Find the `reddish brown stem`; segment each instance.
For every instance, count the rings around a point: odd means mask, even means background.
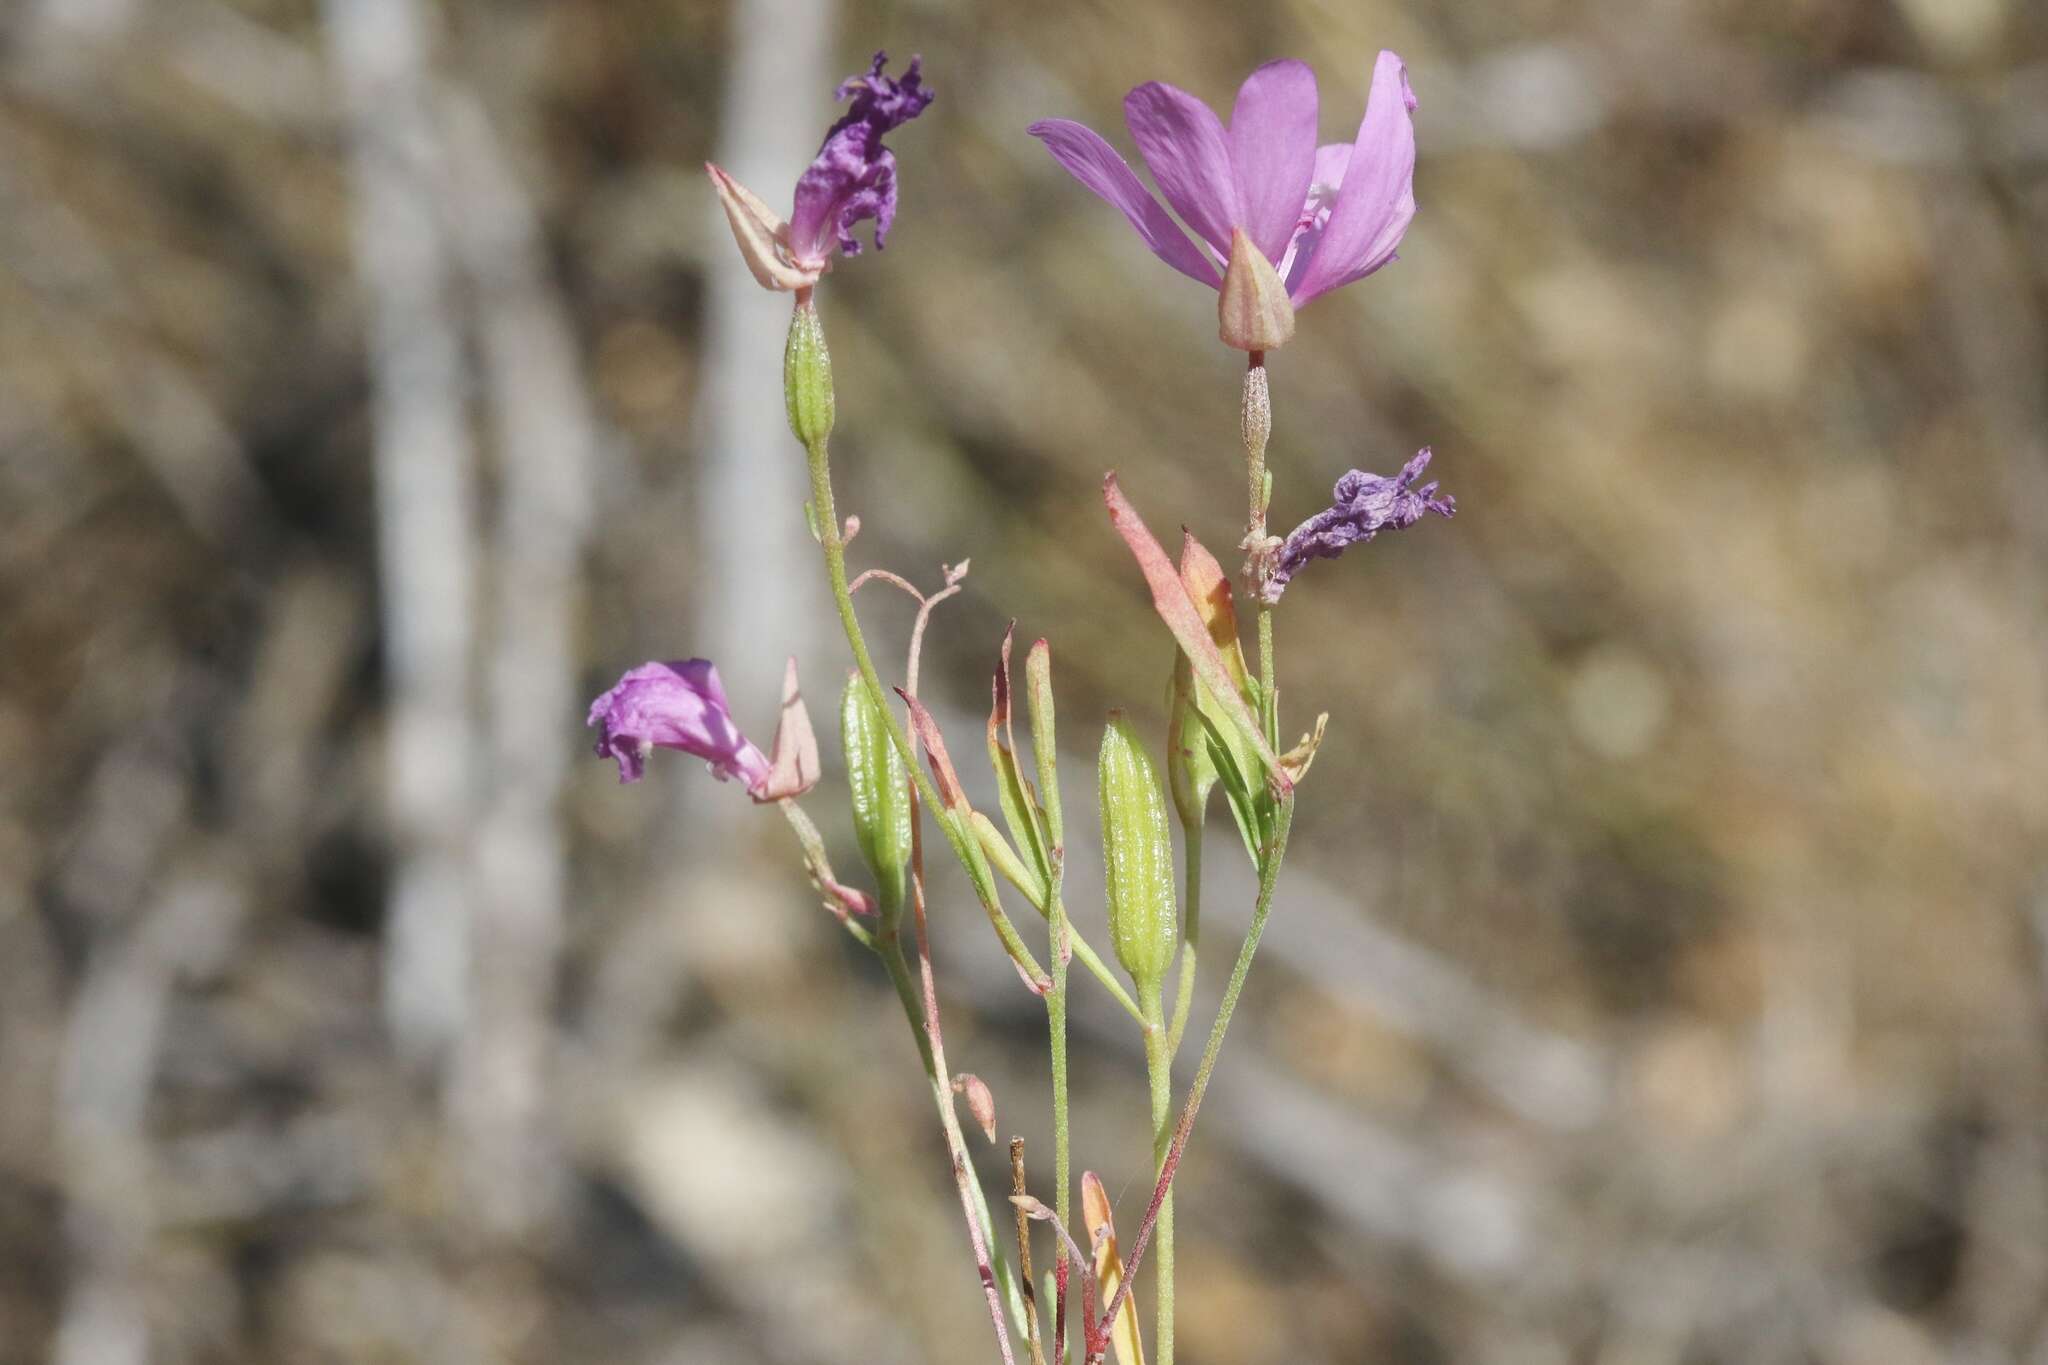
[[[1109,1344],[1109,1324],[1114,1322],[1138,1275],[1154,1228],[1192,1129],[1202,1097],[1202,1090],[1198,1087],[1190,1095],[1162,1164],[1152,1197],[1134,1240],[1117,1292],[1112,1297],[1087,1341],[1087,1365],[1099,1365]]]

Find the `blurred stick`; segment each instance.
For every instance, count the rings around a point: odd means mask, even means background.
[[[446,190],[448,159],[431,112],[423,20],[416,0],[323,0],[325,34],[344,95],[355,211],[355,252],[368,315],[380,583],[389,713],[385,763],[394,871],[385,942],[385,1010],[399,1050],[416,1064],[435,1060],[456,1037],[465,1015],[471,933],[469,871],[474,766],[469,723],[476,567],[473,455],[461,405],[468,378],[447,300],[448,248],[434,200]]]
[[[483,388],[501,483],[494,514],[487,668],[489,789],[476,842],[478,890],[470,988],[473,996],[449,1084],[456,1145],[472,1188],[468,1206],[486,1211],[500,1233],[519,1234],[542,1220],[560,1176],[545,1106],[556,970],[563,936],[565,853],[559,809],[571,748],[562,729],[576,717],[572,625],[590,516],[589,492],[597,440],[570,322],[545,270],[537,216],[479,102],[459,92],[441,104],[456,209],[447,219],[476,310]]]
[[[216,876],[185,876],[144,909],[132,932],[110,932],[96,945],[68,1020],[59,1067],[54,1121],[67,1201],[65,1236],[71,1262],[70,1281],[51,1356],[55,1365],[143,1365],[150,1357],[144,1266],[156,1220],[152,1165],[145,1123],[172,994],[182,978],[212,972],[230,953],[245,904],[237,887]]]
[[[718,659],[730,694],[773,696],[785,655],[809,658],[826,635],[825,603],[809,570],[813,561],[800,511],[809,492],[802,462],[790,457],[780,363],[788,319],[788,299],[764,292],[737,259],[723,215],[710,193],[703,195],[707,286],[704,370],[698,391],[704,415],[690,507],[700,572],[691,602],[696,651]],[[731,46],[715,158],[739,179],[775,199],[793,185],[833,115],[829,46],[835,8],[831,0],[737,0],[730,17]],[[714,843],[744,820],[745,808],[693,783],[691,824]],[[735,591],[734,566],[744,566],[745,590]],[[777,645],[762,648],[764,625]]]

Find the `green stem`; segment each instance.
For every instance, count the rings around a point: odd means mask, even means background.
[[[1291,828],[1295,800],[1291,792],[1278,805],[1273,835],[1260,861],[1260,888],[1250,926],[1229,979],[1224,996],[1155,1185],[1153,1199],[1127,1258],[1124,1280],[1101,1316],[1105,1323],[1114,1321],[1146,1255],[1154,1227],[1171,1192],[1171,1183],[1190,1136],[1218,1056],[1266,924]],[[1090,1350],[1089,1365],[1102,1359],[1102,1350]],[[1106,1350],[1107,1332],[1103,1333],[1103,1346]]]
[[[1049,897],[1050,949],[1052,964],[1052,986],[1046,998],[1050,1047],[1056,1193],[1056,1211],[1062,1227],[1070,1226],[1070,1119],[1069,1115],[1067,994],[1069,961],[1063,944],[1072,941],[1062,896],[1056,886]],[[1063,1365],[1068,1361],[1068,1342],[1062,1337],[1054,1346],[1055,1360]]]
[[[1200,923],[1201,884],[1205,822],[1199,817],[1183,826],[1185,905],[1182,950],[1175,1004],[1167,1036],[1166,1050],[1169,1057],[1177,1055],[1191,1011],[1196,979]]]
[[[1059,916],[1052,929],[1052,942],[1057,945],[1062,925],[1073,957],[1079,960],[1104,987],[1120,1007],[1142,1026],[1145,1022],[1141,1007],[1117,979],[1112,970],[1066,917],[1064,908],[1055,894],[1047,919],[1052,922],[1055,911]]]
[[[1039,984],[1048,978],[1000,906],[993,887],[993,874],[971,832],[962,829],[921,764],[873,663],[853,602],[846,573],[844,543],[832,493],[827,440],[821,439],[806,443],[815,521],[837,610],[858,670],[922,798],[968,875],[1008,954]]]
[[[959,1183],[985,1244],[996,1286],[1011,1319],[1021,1333],[1026,1330],[1027,1319],[1022,1294],[995,1237],[991,1215],[979,1179],[973,1175],[964,1138],[959,1125],[950,1079],[933,1047],[920,994],[904,952],[898,929],[902,909],[900,897],[893,906],[885,904],[882,917],[885,928],[875,937],[874,948],[890,976],[913,1036],[937,1107],[951,1158],[960,1176]]]
[[[1150,1093],[1155,1179],[1161,1173],[1172,1138],[1172,1050],[1166,1028],[1160,982],[1154,981],[1139,986],[1149,1024],[1144,1034]],[[1153,1359],[1156,1365],[1172,1365],[1174,1354],[1175,1301],[1174,1196],[1169,1186],[1161,1205],[1157,1226],[1156,1278],[1157,1318]]]

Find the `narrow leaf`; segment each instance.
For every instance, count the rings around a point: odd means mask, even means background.
[[[1058,881],[1058,868],[1063,859],[1063,834],[1057,770],[1057,750],[1055,736],[1055,710],[1050,671],[1050,653],[1047,641],[1040,637],[1027,653],[1026,675],[1030,706],[1030,721],[1042,814],[1046,827],[1049,854],[1054,865],[1054,880]]]
[[[987,728],[987,745],[996,780],[1000,809],[1018,850],[1037,873],[1036,882],[1049,885],[1052,873],[1039,814],[1038,798],[1017,762],[1014,737],[1010,657],[1014,622],[1004,638],[992,685],[993,701]],[[1042,894],[1034,899],[1042,906],[1044,898]]]
[[[919,700],[898,689],[898,694],[905,702],[909,710],[913,728],[925,751],[939,795],[950,811],[957,813],[968,809],[968,803],[945,745],[941,731],[928,711]]]
[[[976,810],[969,813],[969,821],[977,840],[997,871],[1015,886],[1042,915],[1047,913],[1047,892],[1034,871],[1025,864],[994,824],[983,812]]]

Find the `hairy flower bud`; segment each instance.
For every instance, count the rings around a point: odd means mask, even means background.
[[[785,348],[784,371],[787,414],[792,431],[808,450],[827,440],[835,421],[835,401],[830,356],[815,304],[805,296],[795,307]]]
[[[1178,921],[1171,839],[1168,826],[1166,801],[1152,762],[1123,713],[1113,711],[1103,737],[1098,770],[1109,923],[1116,957],[1142,989],[1161,980],[1177,947]]]
[[[841,731],[856,840],[864,858],[881,884],[884,902],[900,901],[911,851],[911,825],[907,770],[891,739],[883,716],[857,674],[848,679],[840,707]]]

